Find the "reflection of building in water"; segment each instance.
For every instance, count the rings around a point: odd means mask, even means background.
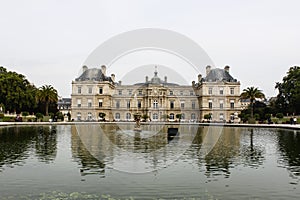
[[[164,125],[160,126],[143,126],[143,132],[133,132],[133,124],[130,125],[126,124],[87,124],[83,125],[77,125],[72,127],[72,148],[73,156],[78,159],[82,166],[84,172],[89,169],[95,172],[104,172],[104,169],[108,167],[120,170],[130,171],[136,166],[139,170],[150,171],[157,169],[159,167],[165,167],[168,157],[172,157],[176,158],[180,153],[177,152],[182,150],[182,144],[190,145],[194,135],[194,130],[196,126],[192,127],[187,125],[176,126],[179,128],[181,142],[179,145],[177,140],[168,141],[167,131],[169,126]]]
[[[101,134],[96,134],[98,133],[93,127],[87,126],[83,126],[77,125],[79,126],[72,126],[71,131],[71,145],[73,157],[82,165],[81,173],[82,175],[91,174],[97,174],[104,175],[105,170],[106,154],[110,148],[104,141]]]
[[[191,85],[180,85],[168,82],[166,75],[163,80],[159,77],[156,69],[154,75],[151,79],[146,76],[144,83],[138,83],[131,85],[122,85],[121,81],[115,82],[115,75],[107,76],[105,65],[99,69],[95,68],[89,69],[83,65],[83,73],[72,82],[72,115],[75,120],[101,120],[105,113],[105,119],[111,121],[115,120],[117,121],[122,120],[131,121],[135,112],[139,112],[148,116],[151,121],[175,121],[177,117],[184,121],[203,121],[204,115],[211,114],[212,120],[217,121],[228,121],[235,118],[241,110],[239,98],[240,92],[240,82],[233,78],[229,73],[229,67],[227,66],[223,69],[211,69],[209,65],[206,69],[207,73],[205,78],[198,74],[198,82],[193,81]]]
[[[194,152],[198,157],[198,164],[202,167],[203,163],[206,167],[206,175],[209,176],[218,174],[223,173],[226,175],[230,174],[229,170],[230,166],[233,161],[234,157],[239,156],[240,138],[240,129],[228,127],[209,127],[211,126],[202,127],[200,126],[192,144],[199,145],[199,149],[194,147],[192,148],[198,152]]]

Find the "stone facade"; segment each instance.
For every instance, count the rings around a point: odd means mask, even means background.
[[[207,74],[205,78],[198,74],[198,83],[193,81],[192,85],[179,85],[175,83],[169,83],[166,76],[164,80],[160,79],[156,70],[153,77],[150,80],[147,76],[144,82],[131,85],[122,85],[120,81],[116,83],[114,73],[110,76],[106,76],[106,67],[102,65],[101,69],[94,68],[89,70],[85,65],[82,74],[72,82],[72,118],[77,121],[94,121],[103,120],[103,118],[108,121],[132,121],[134,113],[138,113],[148,116],[150,121],[200,121],[204,120],[204,115],[211,113],[212,121],[220,121],[233,119],[233,113],[239,113],[241,109],[239,100],[240,90],[240,83],[229,74],[229,66],[224,69],[211,69],[208,65],[207,70]]]

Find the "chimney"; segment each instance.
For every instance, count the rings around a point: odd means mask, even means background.
[[[200,73],[198,76],[198,83],[200,83],[202,79],[202,75]]]
[[[115,74],[111,74],[111,78],[114,83],[115,81]]]
[[[122,81],[119,81],[119,85],[123,84],[122,83]]]
[[[208,75],[211,70],[211,66],[208,65],[206,68],[206,75]]]
[[[146,76],[145,78],[146,84],[148,81],[148,76]]]
[[[87,69],[88,71],[88,67],[84,65],[82,68],[82,69],[84,73]]]
[[[102,74],[105,76],[106,76],[106,67],[107,66],[103,65],[101,67]]]
[[[164,77],[164,82],[167,83],[167,76]]]
[[[229,73],[229,71],[230,67],[228,65],[224,67],[224,70]]]

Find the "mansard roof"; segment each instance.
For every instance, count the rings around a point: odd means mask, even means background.
[[[237,82],[237,79],[234,79],[229,73],[229,72],[224,69],[214,68],[216,69],[211,69],[210,71],[204,79],[203,77],[203,81],[206,82],[217,82],[221,81],[230,82]]]
[[[112,81],[111,77],[106,76],[103,74],[101,69],[95,68],[90,68],[92,69],[88,69],[84,70],[84,71],[79,77],[74,80],[77,81],[101,81],[99,82],[104,81],[108,81],[113,83],[113,79]]]

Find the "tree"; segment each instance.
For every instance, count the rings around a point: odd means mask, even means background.
[[[279,92],[277,96],[277,99],[275,103],[277,108],[282,112],[286,114],[288,113],[299,114],[300,112],[300,67],[298,66],[293,66],[295,67],[291,67],[287,73],[287,75],[283,78],[282,82],[277,82],[275,87]]]
[[[0,67],[0,84],[1,88],[0,93],[0,101],[4,106],[7,111],[13,111],[19,113],[22,111],[26,111],[33,112],[36,107],[36,102],[33,100],[35,99],[36,87],[27,80],[24,75],[16,73],[16,72],[7,71],[4,67]]]
[[[100,120],[105,121],[105,118],[106,114],[102,112],[100,112],[99,115]]]
[[[180,114],[176,114],[176,118],[179,119],[179,123],[181,120],[182,116],[181,112]]]
[[[253,87],[249,87],[245,89],[244,89],[241,95],[240,96],[241,99],[249,99],[250,101],[251,114],[251,118],[253,118],[253,109],[254,111],[253,103],[254,103],[256,98],[265,98],[265,96],[262,92],[262,91],[257,88]]]
[[[57,102],[58,98],[58,94],[56,89],[55,89],[50,85],[45,85],[41,87],[40,87],[37,92],[36,96],[36,100],[39,102],[44,103],[45,107],[45,114],[47,117],[49,113],[48,112],[50,103],[55,102]]]
[[[41,113],[36,113],[35,115],[37,119],[37,122],[39,119],[43,119],[43,114]]]
[[[142,117],[143,121],[147,122],[145,121],[150,117],[146,114],[142,115]]]

